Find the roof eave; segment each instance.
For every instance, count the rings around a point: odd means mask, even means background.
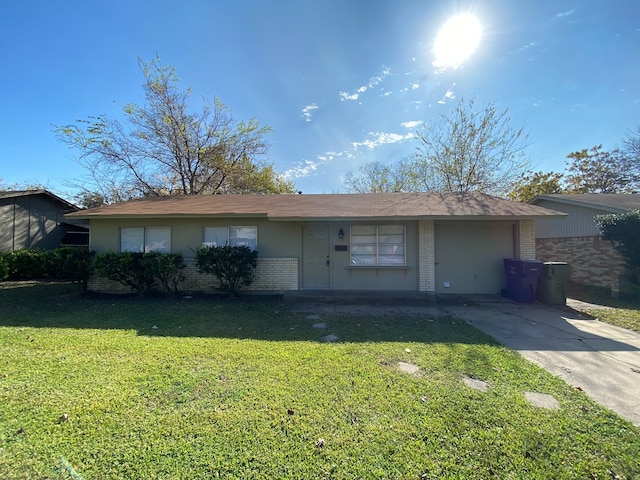
[[[603,210],[607,211],[611,213],[625,213],[629,211],[628,209],[625,209],[598,204],[566,198],[549,196],[550,195],[538,195],[531,200],[527,203],[535,205],[534,202],[537,200],[543,200],[577,206],[599,210]]]

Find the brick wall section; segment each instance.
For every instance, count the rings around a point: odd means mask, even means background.
[[[258,290],[275,291],[298,290],[298,258],[258,258],[254,281],[250,286],[241,288],[248,290]],[[218,283],[216,278],[212,275],[198,274],[193,258],[185,258],[186,267],[183,271],[186,278],[179,286],[180,292],[210,292],[214,291]],[[132,291],[127,287],[94,274],[89,282],[89,290],[93,291],[125,293]]]
[[[628,273],[623,257],[612,247],[611,242],[603,240],[600,236],[591,236],[587,237],[545,238],[536,240],[536,247],[537,259],[543,261],[556,261],[567,262],[572,266],[571,281],[579,284],[609,288],[618,289],[620,278]]]
[[[535,226],[534,220],[519,220],[519,258],[525,260],[535,260],[537,252],[536,251]]]
[[[419,223],[419,242],[418,251],[419,273],[419,290],[425,292],[435,292],[435,252],[434,223],[432,220],[421,220]]]

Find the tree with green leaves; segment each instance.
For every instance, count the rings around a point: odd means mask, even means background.
[[[596,217],[596,223],[604,239],[613,242],[613,246],[620,252],[625,259],[629,267],[636,277],[638,284],[640,284],[640,240],[640,211],[627,212],[627,213],[603,215]]]
[[[563,193],[563,189],[562,184],[563,174],[554,172],[544,172],[540,171],[536,172],[529,171],[521,175],[511,191],[507,195],[509,199],[516,201],[525,202],[529,201],[538,195]]]
[[[618,149],[606,151],[601,144],[590,148],[570,153],[567,157],[571,161],[567,162],[566,189],[569,193],[629,193],[640,188],[640,162],[631,158],[628,154]]]
[[[128,104],[122,108],[123,121],[102,115],[90,117],[70,125],[58,126],[54,130],[60,140],[80,153],[77,161],[89,171],[91,187],[85,191],[87,198],[100,196],[106,203],[144,196],[181,194],[190,195],[225,193],[294,193],[293,185],[277,174],[266,158],[269,148],[266,136],[272,132],[270,127],[260,125],[256,117],[244,122],[234,119],[229,108],[217,98],[212,101],[204,100],[204,107],[198,112],[191,112],[188,103],[192,90],[180,90],[173,66],[163,66],[157,56],[152,62],[137,61],[144,76],[144,105]]]

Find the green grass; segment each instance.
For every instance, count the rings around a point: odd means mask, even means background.
[[[584,312],[601,321],[639,332],[640,332],[640,298],[632,296],[618,299],[612,297],[608,289],[580,286],[574,284],[570,284],[569,294],[572,298],[576,298],[586,302],[611,307],[608,309],[586,309]]]
[[[324,317],[328,330],[312,329],[313,320],[290,312],[280,303],[228,302],[204,298],[177,301],[78,296],[65,284],[4,284],[0,289],[0,479],[187,479],[234,478],[369,479],[471,478],[582,479],[640,478],[640,431],[574,389],[469,326],[449,318],[405,317]],[[560,402],[561,409],[547,410],[529,405],[523,396],[525,390],[551,394]],[[463,375],[487,381],[491,388],[486,392],[475,391],[460,382]],[[420,366],[420,375],[405,374],[396,367],[401,360]],[[323,343],[320,338],[331,332],[341,338],[337,343]]]

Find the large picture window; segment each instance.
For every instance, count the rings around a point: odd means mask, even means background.
[[[228,227],[204,227],[204,233],[203,246],[246,246],[253,250],[257,250],[257,227],[253,226],[230,226]]]
[[[147,253],[152,251],[166,253],[170,253],[170,241],[171,231],[169,227],[124,227],[120,229],[120,252],[126,251]]]
[[[372,226],[353,226],[351,229],[351,264],[354,266],[405,266],[405,230],[403,225],[376,225]]]

